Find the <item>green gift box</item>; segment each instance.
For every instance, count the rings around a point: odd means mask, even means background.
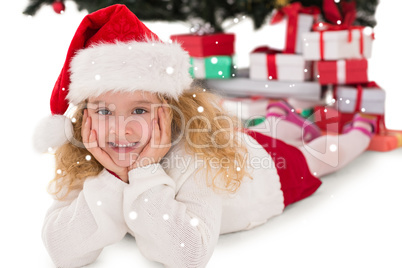
[[[190,73],[193,78],[204,79],[226,79],[234,77],[233,66],[233,60],[231,56],[212,56],[210,57],[205,57],[201,58],[195,57],[190,57],[191,68],[190,69]]]

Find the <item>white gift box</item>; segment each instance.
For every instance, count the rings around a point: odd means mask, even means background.
[[[373,37],[371,28],[364,29],[360,28],[355,29],[332,31],[322,31],[303,33],[303,55],[306,60],[336,60],[341,59],[364,58],[370,58],[371,54]]]
[[[265,31],[266,31],[267,41],[267,45],[271,48],[275,50],[284,51],[286,48],[286,44],[288,32],[288,19],[286,15],[283,20],[274,24],[268,24]],[[314,21],[314,16],[306,14],[298,14],[298,21],[296,39],[295,49],[294,53],[301,54],[303,50],[303,46],[302,37],[303,33],[310,32]]]
[[[267,98],[254,99],[247,97],[242,98],[228,97],[223,98],[221,103],[224,108],[230,113],[242,119],[246,120],[261,117],[265,117],[267,107],[269,102]]]
[[[290,54],[271,54],[258,52],[256,53],[250,53],[250,79],[261,80],[265,80],[294,81],[306,81],[312,79],[312,69],[311,71],[312,62],[304,59],[302,55]]]
[[[344,86],[338,86],[336,92],[337,97],[338,101],[338,109],[342,112],[349,113],[353,113],[359,110],[365,113],[374,114],[384,114],[385,108],[385,91],[380,88],[362,88],[361,102],[357,110],[356,107],[358,96],[358,90],[356,87]]]

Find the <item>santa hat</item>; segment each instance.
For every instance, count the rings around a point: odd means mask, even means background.
[[[158,36],[148,29],[126,6],[118,4],[100,10],[86,16],[78,27],[68,50],[66,60],[52,92],[50,103],[52,116],[44,119],[38,126],[34,136],[34,146],[39,152],[44,152],[51,148],[58,147],[72,139],[72,123],[64,115],[70,104],[76,105],[91,96],[95,97],[109,91],[124,92],[133,92],[138,90],[164,94],[173,98],[177,99],[184,90],[189,87],[192,81],[189,72],[190,63],[188,53],[183,50],[178,43],[164,43],[159,40]]]

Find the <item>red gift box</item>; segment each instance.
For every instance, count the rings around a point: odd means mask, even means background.
[[[189,52],[190,57],[205,57],[221,55],[225,55],[229,56],[233,55],[235,51],[234,47],[235,35],[231,34],[218,33],[218,34],[197,35],[191,34],[173,35],[170,37],[172,41],[175,41],[181,44],[182,48]]]
[[[329,84],[349,84],[364,83],[368,82],[368,63],[366,59],[354,59],[350,60],[326,61],[320,61],[316,62],[316,71],[318,79],[320,84],[324,85]]]
[[[348,122],[352,121],[354,114],[352,113],[342,113],[334,107],[328,106],[316,106],[314,109],[314,119],[315,123],[323,132],[330,133],[341,133],[344,126]]]
[[[342,133],[343,129],[345,125],[353,120],[355,113],[344,113],[332,106],[315,106],[314,109],[314,121],[317,126],[324,132],[329,133]],[[370,114],[371,116],[375,116],[377,119],[376,134],[380,134],[386,130],[384,122],[384,116],[376,114]]]

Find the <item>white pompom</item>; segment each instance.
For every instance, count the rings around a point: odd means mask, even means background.
[[[34,149],[38,152],[42,153],[47,152],[49,148],[53,149],[58,147],[70,141],[73,137],[73,126],[70,119],[62,115],[53,115],[44,118],[40,121],[35,130],[33,138],[33,143]]]

